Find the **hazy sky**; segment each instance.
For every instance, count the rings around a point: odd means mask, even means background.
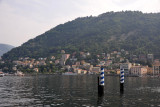
[[[39,35],[52,28],[59,24],[62,24],[68,21],[70,21],[78,17],[90,16],[91,15],[96,16],[103,13],[111,11],[134,10],[138,10],[144,12],[150,13],[151,12],[160,12],[160,0],[0,0],[0,43],[11,44],[9,45],[19,46],[23,43],[28,41],[30,39],[34,38]]]

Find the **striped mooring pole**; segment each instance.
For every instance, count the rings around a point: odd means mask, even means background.
[[[120,92],[123,92],[124,90],[124,69],[121,69],[120,72]]]
[[[100,77],[100,79],[99,79],[99,75],[98,78],[98,95],[100,96],[104,95],[104,84],[105,86],[104,79],[104,68],[101,68]],[[101,81],[99,83],[99,80]]]

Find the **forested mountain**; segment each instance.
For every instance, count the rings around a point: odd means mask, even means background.
[[[0,44],[0,56],[1,56],[5,53],[9,51],[13,48],[15,47],[10,45],[4,44]]]
[[[24,56],[36,58],[41,57],[46,57],[51,55],[55,55],[61,51],[62,49],[66,51],[66,53],[70,53],[76,51],[88,51],[92,53],[111,52],[109,51],[124,49],[129,51],[132,53],[137,54],[148,53],[152,53],[156,54],[160,52],[160,13],[144,13],[136,11],[127,11],[123,12],[108,12],[95,17],[91,16],[87,17],[78,18],[72,21],[68,22],[64,24],[61,24],[50,30],[41,35],[40,35],[35,38],[30,40],[19,47],[15,48],[2,56],[5,59],[15,59],[19,57],[26,57]]]

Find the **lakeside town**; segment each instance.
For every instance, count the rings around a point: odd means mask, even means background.
[[[12,61],[12,71],[16,72],[22,72],[20,71],[27,73],[36,72],[34,73],[46,72],[53,73],[51,72],[58,73],[62,73],[67,75],[78,74],[96,74],[100,72],[100,68],[103,67],[104,69],[105,74],[112,75],[119,75],[120,73],[120,69],[124,69],[124,71],[125,75],[130,76],[149,76],[147,75],[154,76],[159,76],[160,74],[160,63],[159,59],[154,59],[154,55],[152,54],[142,54],[138,56],[136,55],[131,54],[127,51],[123,49],[119,50],[121,51],[114,51],[110,53],[104,53],[98,54],[93,60],[91,57],[91,53],[89,52],[81,52],[77,53],[75,52],[71,54],[66,54],[65,50],[61,50],[61,53],[59,59],[54,56],[52,56],[48,58],[38,58],[37,60],[29,57],[19,58],[19,60],[16,60]],[[4,67],[0,69],[1,71],[5,71],[5,72],[10,68]],[[0,57],[0,62],[1,64],[5,64],[5,60],[4,62]]]

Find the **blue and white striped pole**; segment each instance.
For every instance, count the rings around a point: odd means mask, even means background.
[[[100,85],[103,86],[104,86],[104,68],[101,68],[100,79]]]
[[[101,68],[100,75],[100,84],[99,81],[99,76],[98,79],[98,93],[100,96],[104,95],[104,84],[105,86],[104,79],[104,68]]]
[[[121,69],[120,72],[120,91],[123,92],[124,90],[124,69]]]

